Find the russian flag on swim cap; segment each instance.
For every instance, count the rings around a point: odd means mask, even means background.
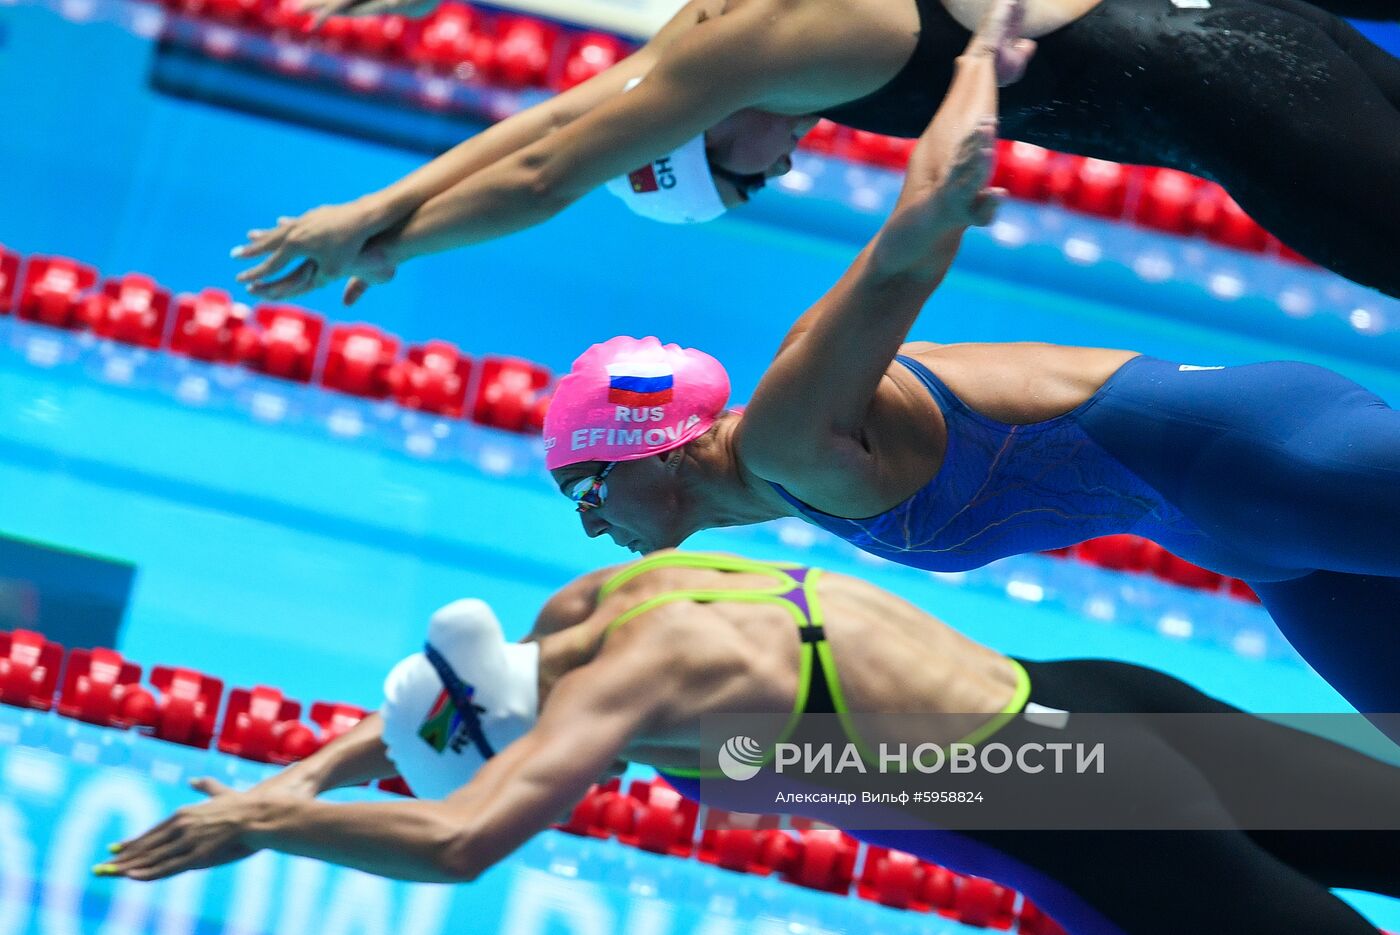
[[[569,373],[559,381],[544,420],[544,442],[549,470],[580,462],[636,460],[680,447],[704,434],[724,410],[730,390],[727,374],[716,359],[698,350],[662,343],[656,338],[617,337],[591,347],[575,361]]]
[[[633,360],[608,365],[609,382],[608,401],[622,405],[639,407],[663,405],[673,400],[674,375],[666,361],[648,360]]]

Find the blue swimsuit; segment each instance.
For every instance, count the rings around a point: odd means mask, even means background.
[[[926,386],[948,427],[946,454],[934,478],[905,501],[874,517],[850,520],[823,513],[776,488],[806,519],[867,551],[903,564],[934,570],[966,570],[1012,554],[1056,548],[1107,534],[1131,533],[1147,537],[1189,561],[1250,582],[1286,636],[1322,675],[1362,712],[1400,712],[1400,414],[1376,395],[1325,368],[1290,361],[1203,369],[1140,356],[1128,361],[1085,403],[1060,417],[1029,425],[1008,425],[974,412],[920,362],[901,356],[896,359]]]

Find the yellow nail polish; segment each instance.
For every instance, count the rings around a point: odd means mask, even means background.
[[[108,844],[107,850],[112,854],[116,854],[120,853],[124,846],[120,843]]]
[[[92,871],[95,876],[110,876],[115,875],[116,869],[115,864],[105,863],[99,863],[92,868]]]

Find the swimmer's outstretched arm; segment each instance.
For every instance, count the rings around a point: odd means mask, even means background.
[[[115,858],[94,872],[150,881],[239,859],[264,848],[319,859],[395,879],[426,882],[469,882],[541,831],[582,797],[592,782],[613,764],[634,736],[649,730],[676,701],[677,686],[656,678],[660,648],[644,628],[618,634],[592,662],[561,677],[548,696],[540,718],[530,732],[498,753],[467,785],[442,801],[416,800],[364,803],[329,803],[298,795],[233,791],[205,780],[206,803],[180,809],[174,816],[121,847]]]
[[[954,79],[945,99],[912,153],[903,189],[889,218],[834,287],[796,322],[755,391],[739,430],[739,450],[747,466],[761,477],[784,485],[795,495],[820,508],[859,509],[863,506],[843,499],[853,489],[869,492],[872,504],[886,500],[885,486],[900,486],[902,479],[887,477],[882,462],[868,446],[865,425],[886,372],[922,308],[952,264],[966,229],[991,223],[1002,192],[988,188],[994,156],[998,85],[1017,79],[1034,47],[1018,36],[1019,4],[1008,0],[994,7],[956,63]]]
[[[234,250],[236,258],[263,258],[238,276],[239,281],[253,283],[249,290],[273,298],[299,294],[293,285],[310,287],[309,260],[315,263],[316,282],[339,279],[370,238],[399,224],[421,205],[467,177],[547,137],[606,100],[620,95],[628,79],[646,75],[661,53],[681,35],[706,19],[719,0],[691,0],[637,52],[586,82],[494,124],[387,187],[342,204],[319,207],[296,217],[283,217],[272,229],[248,231],[248,242]],[[270,278],[298,256],[305,259],[289,275],[270,283]]]
[[[356,299],[368,286],[389,280],[398,264],[415,257],[497,238],[545,221],[594,188],[672,150],[740,110],[753,106],[792,114],[815,110],[874,88],[881,70],[861,43],[861,22],[834,23],[827,9],[818,6],[748,2],[733,11],[701,18],[702,10],[724,8],[718,0],[697,0],[687,7],[671,41],[650,53],[646,80],[627,94],[613,93],[636,69],[616,66],[598,86],[597,100],[562,126],[509,150],[484,166],[473,156],[469,173],[456,163],[432,170],[404,189],[408,203],[445,181],[450,182],[403,219],[376,233],[352,259],[338,250],[325,253],[315,230],[301,231],[293,218],[271,231],[258,231],[245,256],[268,254],[266,261],[242,274],[260,297],[280,299],[296,296],[342,275],[357,277],[346,289],[347,302]],[[271,279],[299,256],[305,260],[280,278]]]

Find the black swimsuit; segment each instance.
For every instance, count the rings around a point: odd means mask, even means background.
[[[1329,12],[1298,0],[1210,0],[1207,8],[1180,8],[1170,0],[1104,0],[1087,15],[1041,38],[1023,80],[1001,91],[1001,135],[1068,152],[1132,164],[1166,166],[1220,182],[1250,215],[1300,253],[1356,281],[1400,297],[1400,265],[1393,254],[1400,239],[1400,62]],[[823,112],[833,121],[869,131],[908,137],[921,135],[950,85],[953,61],[970,36],[938,0],[916,0],[922,22],[912,58],[890,82],[873,94]]]

